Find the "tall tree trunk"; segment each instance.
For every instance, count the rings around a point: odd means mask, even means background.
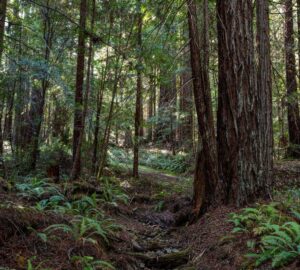
[[[141,12],[141,2],[142,1],[138,0],[138,9],[139,15],[138,13],[137,28],[137,49],[138,53],[137,58],[138,58],[136,72],[137,70],[137,80],[136,97],[135,120],[135,128],[134,145],[134,149],[133,172],[133,177],[137,178],[139,177],[139,173],[138,169],[139,165],[139,147],[141,132],[141,124],[142,114],[141,116],[142,108],[142,57],[141,53],[142,47],[142,32],[143,16]]]
[[[29,160],[28,160],[26,165],[27,171],[35,170],[36,166],[36,162],[38,157],[39,147],[39,141],[40,133],[44,115],[44,106],[45,102],[46,92],[49,86],[49,81],[48,76],[46,71],[44,77],[41,82],[41,87],[33,86],[31,97],[30,108],[28,114],[27,126],[28,128],[26,136],[27,136],[27,144],[25,149],[28,153]],[[49,4],[49,0],[46,7],[42,9],[43,22],[44,26],[43,35],[45,42],[44,59],[45,65],[49,65],[50,55],[50,51],[52,46],[53,32],[53,26],[51,22]]]
[[[1,68],[2,59],[2,55],[4,47],[4,40],[5,24],[6,12],[7,0],[2,0],[0,3],[0,66]],[[3,176],[5,176],[4,162],[2,158],[3,154],[3,141],[2,122],[3,110],[4,104],[0,104],[1,108],[0,116],[0,159],[1,165],[0,163],[0,168],[3,172]]]
[[[299,107],[297,95],[297,83],[296,76],[297,78],[296,67],[295,53],[294,51],[295,47],[293,23],[293,0],[285,0],[284,4],[285,8],[285,42],[286,64],[286,83],[287,99],[288,121],[289,139],[289,143],[288,156],[296,158],[300,158],[300,122]]]
[[[1,63],[2,55],[4,47],[4,35],[6,14],[7,0],[1,0],[0,5],[0,65]]]
[[[245,0],[241,1],[233,0],[217,0],[218,33],[219,77],[218,123],[217,125],[219,164],[219,176],[221,180],[220,189],[225,194],[219,194],[226,203],[233,203],[239,206],[252,201],[258,196],[266,193],[267,185],[267,181],[262,176],[267,175],[270,167],[261,168],[260,163],[260,155],[264,155],[260,140],[260,126],[258,122],[261,115],[261,108],[258,104],[258,94],[257,79],[255,65],[253,34],[253,7],[252,0]],[[263,61],[259,64],[263,67]]]
[[[161,82],[159,95],[158,112],[157,123],[155,133],[155,139],[160,143],[167,144],[173,148],[173,144],[176,130],[172,125],[174,125],[176,119],[174,119],[174,112],[176,104],[176,77],[174,74],[161,74],[161,76],[167,77],[167,80]],[[162,73],[162,69],[161,72]]]
[[[85,33],[86,24],[87,10],[87,0],[81,0],[80,9],[80,19],[79,26],[80,24],[78,40],[77,57],[76,85],[75,96],[75,104],[74,119],[73,142],[73,161],[75,160],[76,154],[77,149],[79,141],[81,131],[83,127],[83,86],[84,80],[85,58],[85,42],[86,38]],[[80,174],[81,168],[81,154],[79,150],[79,161],[77,165],[79,167],[76,169]]]
[[[155,96],[156,86],[155,76],[152,74],[149,79],[149,90],[148,109],[148,125],[149,127],[147,131],[147,140],[150,142],[154,141],[153,140],[153,124],[154,110],[155,110],[154,106],[155,102],[154,100]]]
[[[90,36],[90,40],[88,54],[87,74],[86,83],[86,89],[84,99],[83,109],[82,116],[82,126],[79,133],[78,143],[76,148],[76,152],[75,156],[73,160],[73,165],[71,173],[71,180],[75,180],[80,176],[81,162],[81,148],[82,146],[85,129],[85,123],[88,107],[88,102],[90,93],[91,77],[91,70],[93,58],[93,41],[91,37]],[[96,5],[95,0],[93,0],[92,11],[91,27],[91,31],[93,32],[95,19]]]
[[[257,115],[259,132],[259,145],[260,153],[259,157],[260,159],[259,164],[262,174],[260,177],[261,182],[259,186],[265,189],[266,184],[269,189],[273,164],[273,134],[272,111],[272,76],[270,44],[269,2],[268,0],[261,0],[256,3],[257,36],[258,69],[257,77],[258,105]]]
[[[189,151],[192,149],[193,141],[193,84],[191,70],[191,63],[188,57],[189,61],[185,61],[185,71],[181,74],[181,79],[180,100],[179,109],[182,116],[180,120],[179,131],[179,140],[180,146]],[[185,59],[188,56],[184,55]],[[187,55],[189,52],[187,49]]]
[[[103,101],[104,94],[105,84],[107,77],[109,61],[109,56],[108,58],[109,53],[109,49],[107,47],[106,52],[106,58],[105,67],[102,71],[100,85],[99,89],[97,93],[96,110],[96,116],[94,134],[93,147],[92,168],[93,173],[97,172],[98,149],[99,141],[100,123],[100,119]],[[108,40],[110,41],[111,31],[114,21],[113,16],[111,13],[111,17],[109,29],[109,36]]]
[[[208,70],[204,68],[205,66],[204,60],[201,56],[201,51],[199,46],[200,42],[199,34],[197,26],[197,12],[196,5],[194,0],[187,0],[188,10],[188,21],[189,25],[190,47],[191,61],[193,80],[193,85],[196,112],[199,130],[199,144],[194,179],[193,214],[195,217],[199,215],[200,211],[205,211],[208,206],[213,202],[215,194],[215,188],[218,180],[216,143],[211,98],[210,87],[209,83]]]

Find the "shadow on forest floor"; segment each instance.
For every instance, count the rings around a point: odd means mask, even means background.
[[[250,235],[242,235],[238,237],[232,237],[231,233],[233,226],[228,220],[228,214],[240,210],[236,208],[223,206],[208,212],[195,224],[188,226],[187,220],[191,204],[192,178],[177,176],[145,167],[141,167],[139,180],[130,178],[127,170],[112,176],[114,184],[125,190],[126,198],[120,192],[115,197],[113,189],[109,192],[102,186],[92,180],[79,181],[75,183],[45,184],[41,186],[45,191],[40,194],[32,194],[33,186],[29,189],[22,192],[14,186],[10,188],[1,180],[0,205],[0,266],[10,269],[110,269],[109,265],[104,263],[110,261],[117,269],[133,270],[152,269],[202,270],[207,269],[241,269],[244,264],[244,256],[247,251],[247,243]],[[274,183],[277,189],[283,190],[300,186],[300,162],[294,161],[276,162],[274,172]],[[99,217],[92,214],[93,218],[98,218],[105,234],[89,239],[93,226],[88,227],[87,234],[80,235],[74,228],[74,218],[83,217],[86,222],[90,222],[86,209],[99,213]],[[92,265],[88,258],[100,259],[104,262],[101,267],[84,268],[84,265]],[[47,234],[49,226],[56,229]],[[55,225],[64,224],[61,231]],[[28,268],[29,262],[36,268]],[[284,269],[296,269],[294,264],[289,268]],[[259,269],[272,269],[265,266]]]

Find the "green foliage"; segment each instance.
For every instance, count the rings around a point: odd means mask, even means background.
[[[55,165],[59,164],[62,160],[67,160],[68,158],[71,154],[69,148],[63,143],[59,140],[57,139],[53,139],[53,141],[49,144],[45,144],[40,146],[40,162],[48,166],[51,165]]]
[[[273,232],[269,234],[262,237],[260,243],[260,253],[250,253],[246,257],[255,259],[255,266],[258,266],[268,260],[272,260],[272,267],[277,268],[285,265],[289,263],[295,259],[300,257],[300,225],[295,222],[287,222],[280,226],[272,225]]]
[[[246,234],[253,239],[247,242],[247,248],[252,251],[245,256],[248,258],[248,264],[258,267],[264,263],[271,262],[273,268],[285,266],[300,257],[300,215],[299,211],[300,203],[300,194],[299,190],[291,190],[287,192],[274,194],[279,202],[274,202],[269,204],[259,205],[253,208],[245,208],[239,213],[230,214],[229,221],[234,224],[233,234]]]
[[[50,226],[45,229],[45,233],[50,234],[56,231],[62,231],[71,235],[78,244],[82,243],[83,244],[87,242],[98,245],[98,239],[102,240],[106,243],[108,243],[108,239],[109,235],[113,235],[115,231],[120,229],[120,226],[114,223],[111,219],[103,218],[103,216],[97,216],[93,218],[80,216],[76,216],[71,220],[70,224],[55,224]]]
[[[190,160],[191,156],[180,153],[176,155],[171,154],[158,151],[154,152],[147,150],[141,150],[140,155],[139,164],[145,166],[155,169],[161,170],[173,173],[179,173],[179,174],[187,172],[190,168],[191,164]],[[133,158],[132,153],[133,152],[127,151],[121,148],[113,147],[108,151],[108,160],[110,165],[114,167],[118,166],[119,168],[123,163],[123,166],[126,170],[126,165],[131,166]]]
[[[115,205],[117,205],[117,202],[120,201],[126,204],[128,203],[129,198],[122,189],[121,187],[114,183],[113,178],[109,177],[103,177],[103,182],[102,182],[104,186],[103,191],[103,199],[107,202],[109,202]]]
[[[28,178],[22,183],[18,183],[16,184],[16,188],[21,196],[34,199],[38,199],[42,197],[42,196],[46,194],[50,196],[52,195],[56,195],[60,196],[61,194],[59,190],[53,185],[49,183],[48,183],[46,179],[41,179],[34,177],[30,177],[32,178]]]
[[[233,223],[235,227],[233,230],[233,233],[246,232],[250,232],[256,235],[261,235],[269,231],[269,224],[278,223],[282,223],[282,221],[286,220],[286,216],[281,213],[276,207],[279,204],[273,203],[269,204],[263,205],[258,205],[257,208],[247,208],[243,209],[240,213],[234,213],[230,214],[229,221]]]
[[[61,194],[57,194],[59,195],[54,195],[47,199],[44,199],[40,201],[36,204],[35,208],[40,211],[49,210],[57,210],[59,209],[61,204],[63,203],[67,203],[66,200],[65,196]]]
[[[166,171],[174,173],[185,173],[190,167],[189,156],[184,155],[180,154],[173,156],[175,155],[160,153],[145,153],[145,152],[141,154],[140,164],[152,168]]]
[[[161,212],[163,210],[165,203],[162,199],[161,201],[160,201],[156,204],[154,209],[155,209],[156,212]]]
[[[74,256],[70,259],[76,264],[80,264],[83,270],[88,270],[107,269],[115,269],[115,267],[113,265],[106,261],[102,260],[97,260],[90,256]]]

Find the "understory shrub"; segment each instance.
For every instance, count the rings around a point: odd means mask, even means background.
[[[270,261],[272,268],[278,268],[289,264],[300,258],[300,190],[290,190],[284,193],[278,193],[274,196],[277,201],[267,204],[258,204],[254,207],[244,209],[238,213],[230,214],[229,221],[234,224],[233,234],[247,234],[250,238],[247,244],[249,252],[246,256],[246,264],[250,267],[257,267]]]

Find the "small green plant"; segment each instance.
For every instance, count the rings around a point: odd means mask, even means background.
[[[33,257],[27,260],[27,270],[49,270],[49,268],[47,268],[43,267],[44,262],[40,262],[38,265],[34,266],[33,262],[36,258],[37,257]]]
[[[249,232],[255,235],[261,235],[267,232],[271,229],[270,224],[277,223],[281,223],[286,221],[286,216],[281,213],[277,208],[276,210],[277,203],[273,203],[269,204],[263,205],[258,205],[257,208],[247,208],[243,209],[240,213],[234,213],[230,214],[229,221],[234,224],[234,228],[232,232],[235,233]]]
[[[161,212],[163,210],[165,202],[162,200],[163,201],[159,201],[155,206],[154,210],[157,212]]]
[[[288,192],[285,194],[276,194],[280,202],[275,202],[268,204],[261,205],[251,208],[244,208],[241,212],[231,214],[229,221],[234,224],[233,235],[237,233],[246,234],[252,238],[247,243],[247,248],[252,251],[245,256],[249,259],[246,263],[253,267],[257,267],[267,262],[271,262],[273,268],[285,266],[300,257],[300,226],[299,222],[300,214],[298,210],[300,206],[299,193],[293,190]]]
[[[90,256],[73,256],[71,259],[77,266],[79,263],[83,270],[89,270],[106,269],[110,269],[114,270],[115,268],[113,265],[106,261],[102,260],[97,260]]]
[[[46,179],[39,179],[35,177],[27,179],[26,178],[25,182],[16,184],[16,187],[19,192],[19,195],[25,197],[30,198],[37,199],[41,198],[44,194],[50,195],[48,196],[55,195],[61,195],[60,191],[53,185],[49,183],[48,183]]]
[[[110,178],[104,177],[103,180],[103,186],[104,184],[103,193],[103,199],[107,202],[109,202],[115,205],[117,205],[117,203],[118,201],[127,204],[129,199],[128,195],[120,188],[121,187],[112,182]]]
[[[58,195],[54,195],[52,196],[48,199],[44,199],[40,201],[36,204],[35,208],[40,211],[49,210],[55,210],[59,208],[59,206],[66,202],[66,199],[64,195],[60,194]]]
[[[106,219],[102,217],[100,218],[92,218],[80,216],[75,216],[70,224],[56,224],[52,225],[45,229],[45,233],[49,234],[50,233],[59,230],[71,234],[74,239],[77,243],[84,243],[88,242],[97,245],[98,243],[97,239],[101,238],[100,239],[107,243],[108,243],[108,236],[113,234],[115,231],[121,228],[110,219]]]
[[[272,260],[272,267],[276,268],[281,267],[289,263],[295,259],[300,257],[300,225],[295,222],[287,222],[281,226],[277,225],[272,227],[274,230],[271,234],[263,236],[260,242],[260,253],[251,253],[247,254],[247,258],[255,259],[255,267],[259,266],[268,260]]]

